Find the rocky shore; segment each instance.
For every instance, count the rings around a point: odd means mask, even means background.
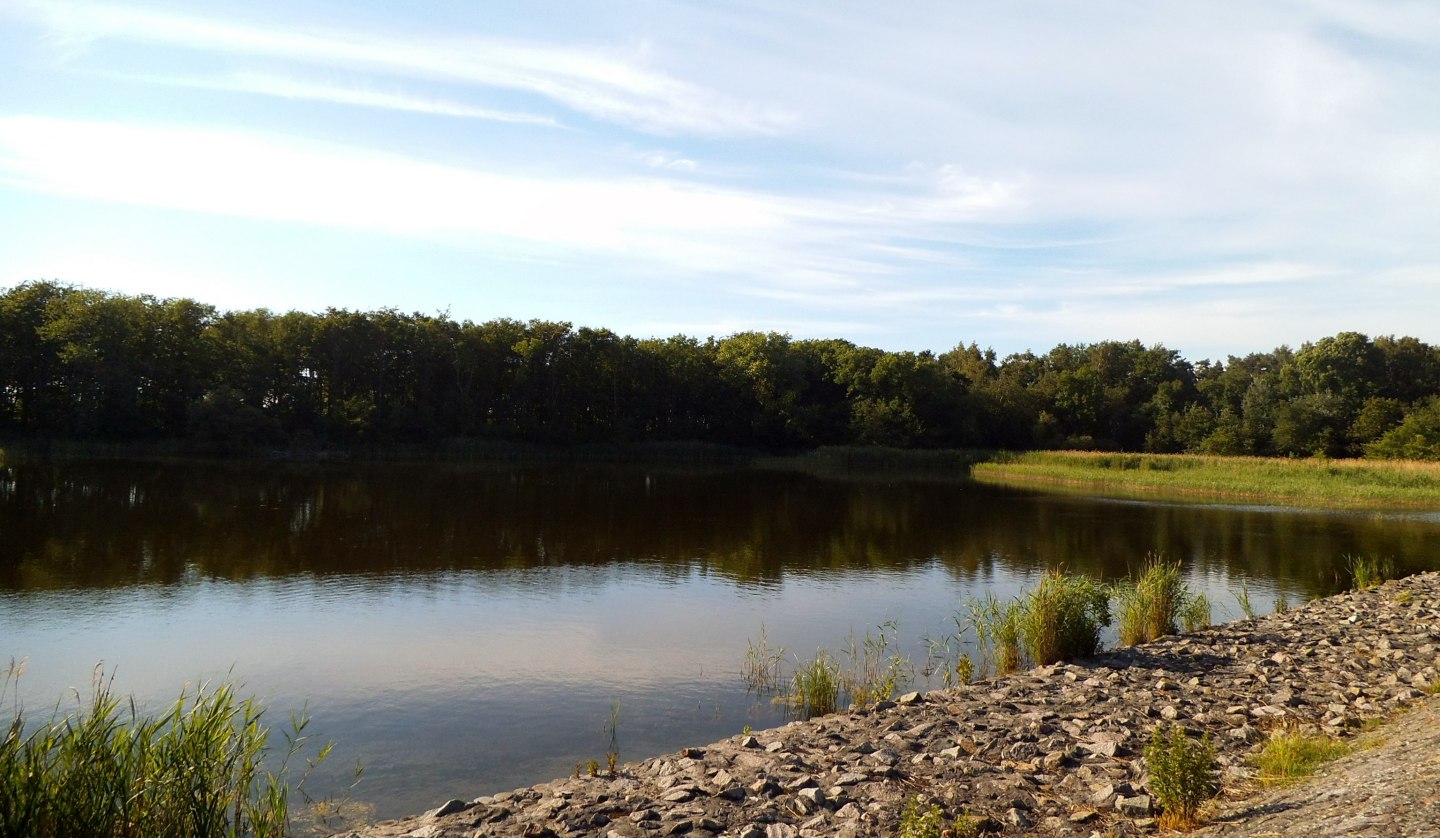
[[[1313,602],[1292,611],[1221,625],[1082,660],[886,702],[620,766],[614,775],[567,779],[468,801],[452,800],[427,814],[341,834],[355,838],[442,838],[599,836],[606,838],[685,835],[760,838],[897,835],[906,804],[916,797],[941,806],[948,820],[966,814],[985,832],[1005,834],[1140,835],[1157,831],[1157,806],[1141,754],[1155,725],[1174,723],[1212,738],[1228,791],[1244,789],[1252,774],[1244,761],[1277,726],[1311,727],[1344,736],[1414,703],[1434,704],[1425,691],[1440,678],[1440,574],[1428,573]],[[1213,834],[1228,834],[1267,812],[1230,803]],[[1344,834],[1386,834],[1397,822],[1381,812]],[[1410,800],[1407,808],[1440,831],[1433,787],[1430,800]],[[1297,812],[1287,805],[1278,822],[1294,825]],[[1440,755],[1431,750],[1413,757],[1417,765]],[[1395,766],[1393,760],[1370,766],[1382,775]]]

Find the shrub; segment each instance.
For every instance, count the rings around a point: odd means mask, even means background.
[[[902,815],[899,833],[900,838],[941,838],[944,830],[944,814],[939,805],[932,803],[924,804],[919,797],[915,796],[910,798]]]
[[[1167,730],[1157,726],[1144,752],[1150,775],[1150,787],[1163,809],[1163,824],[1169,828],[1180,829],[1195,825],[1200,805],[1215,795],[1219,788],[1216,779],[1217,764],[1214,749],[1207,736],[1198,740],[1190,738],[1180,726],[1170,726]]]

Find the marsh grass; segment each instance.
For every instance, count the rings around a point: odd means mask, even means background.
[[[1358,591],[1374,587],[1397,576],[1394,560],[1345,555],[1344,560],[1345,572],[1349,579],[1349,589]]]
[[[1293,729],[1281,729],[1272,734],[1261,751],[1247,759],[1258,771],[1257,780],[1265,785],[1284,785],[1313,774],[1323,764],[1346,754],[1350,751],[1350,747],[1343,742],[1322,734],[1301,732]]]
[[[1138,645],[1178,631],[1177,621],[1191,596],[1184,583],[1179,562],[1167,562],[1153,554],[1147,557],[1140,572],[1124,582],[1111,586],[1112,593],[1117,603],[1118,634],[1121,645]]]
[[[611,776],[615,775],[619,756],[618,727],[621,711],[621,703],[617,700],[611,703],[610,715],[605,727],[607,738],[606,761],[608,772]]]
[[[1022,631],[1023,605],[1018,599],[1003,603],[992,593],[981,599],[972,599],[967,602],[968,618],[963,621],[962,632],[965,627],[973,631],[981,658],[981,671],[988,670],[997,676],[1001,676],[1019,671],[1023,666]]]
[[[892,698],[900,685],[908,683],[914,676],[914,668],[908,657],[894,651],[898,640],[898,623],[888,620],[873,631],[867,631],[863,639],[858,641],[852,631],[846,649],[849,665],[842,674],[842,685],[850,700],[863,705]]]
[[[1156,727],[1145,748],[1144,755],[1150,774],[1150,787],[1163,808],[1161,827],[1169,829],[1187,829],[1197,825],[1200,806],[1217,793],[1219,786],[1216,777],[1218,766],[1214,749],[1207,736],[1197,740],[1191,737],[1180,726]]]
[[[983,482],[1016,485],[1070,486],[1091,493],[1133,497],[1165,496],[1325,507],[1440,507],[1440,463],[1409,461],[1338,460],[1050,451],[1000,455],[972,467],[972,477]]]
[[[331,752],[328,743],[305,761],[297,780],[292,765],[308,747],[307,716],[292,716],[285,747],[273,771],[265,766],[271,755],[270,730],[263,722],[264,710],[254,698],[240,698],[230,683],[187,689],[157,717],[142,716],[133,699],[122,701],[112,690],[112,684],[97,667],[88,703],[77,693],[77,710],[36,725],[28,723],[17,703],[0,747],[0,836],[34,838],[57,836],[284,836],[291,832],[291,794],[302,790],[305,779]],[[11,661],[0,698],[18,681],[24,668]]]
[[[1196,593],[1183,606],[1180,613],[1180,619],[1185,632],[1191,632],[1212,624],[1212,610],[1210,601],[1204,594]]]
[[[743,673],[748,690],[762,694],[776,692],[782,685],[782,666],[785,652],[784,648],[770,645],[764,624],[760,628],[758,640],[752,641],[747,640],[747,650]]]
[[[783,698],[803,718],[834,713],[838,707],[842,685],[842,675],[839,664],[828,651],[820,648],[814,658],[799,665],[792,676],[790,693]]]
[[[1038,585],[1022,598],[1019,619],[1020,632],[1026,652],[1034,664],[1045,665],[1059,661],[1092,656],[1099,650],[1101,628],[1110,623],[1109,595],[1103,586],[1086,576],[1067,574],[1060,570],[1052,570],[1044,575]]]
[[[1242,574],[1239,578],[1239,589],[1233,593],[1245,619],[1253,618],[1255,614],[1250,595],[1248,578]]]

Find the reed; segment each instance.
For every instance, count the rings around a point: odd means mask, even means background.
[[[1393,561],[1389,559],[1378,559],[1346,555],[1344,559],[1346,572],[1350,579],[1350,590],[1364,590],[1378,585],[1396,576],[1396,569]]]
[[[305,761],[307,767],[293,784],[292,761],[307,748],[306,716],[295,716],[286,737],[288,744],[273,771],[264,767],[272,756],[263,709],[254,698],[240,698],[232,684],[203,685],[183,693],[157,717],[142,716],[132,698],[124,702],[112,692],[112,683],[97,669],[89,700],[67,715],[31,726],[17,705],[0,746],[0,836],[34,838],[57,836],[285,836],[291,832],[290,797],[331,750],[328,744]],[[17,682],[24,667],[11,661],[0,697]]]
[[[765,626],[761,624],[758,640],[753,641],[747,640],[747,650],[743,673],[748,690],[761,694],[777,692],[782,684],[781,671],[785,651],[783,647],[772,646],[768,640]]]
[[[1192,597],[1184,583],[1179,562],[1165,562],[1158,555],[1148,555],[1139,574],[1110,588],[1117,605],[1119,642],[1123,645],[1138,645],[1178,631],[1177,621]]]
[[[1038,586],[1024,597],[1020,611],[1020,630],[1026,652],[1034,664],[1045,665],[1059,661],[1092,656],[1099,650],[1101,628],[1110,623],[1109,596],[1105,588],[1086,576],[1067,574],[1060,570],[1052,570],[1043,576]]]
[[[792,677],[792,690],[788,698],[790,704],[803,719],[835,712],[838,706],[842,682],[840,667],[833,657],[825,650],[821,648],[813,659],[798,666]]]
[[[963,623],[962,628],[973,630],[980,655],[982,672],[987,669],[997,676],[1001,676],[1019,671],[1023,663],[1021,639],[1022,629],[1023,606],[1019,600],[1003,603],[993,594],[987,594],[984,599],[972,599],[967,602],[968,617],[964,620],[957,618],[957,624]]]
[[[1320,507],[1440,507],[1440,463],[1411,461],[1299,459],[1051,451],[999,455],[972,467],[973,478],[984,482],[1017,485],[1077,488],[1087,493],[1135,497],[1165,496]]]
[[[894,651],[898,637],[898,624],[892,620],[882,624],[873,632],[867,630],[863,640],[857,641],[852,632],[846,650],[850,665],[843,674],[843,688],[853,702],[864,705],[892,698],[901,684],[906,684],[913,678],[914,668],[908,657]]]

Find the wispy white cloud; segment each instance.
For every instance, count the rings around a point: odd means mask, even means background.
[[[540,96],[588,116],[660,134],[761,135],[779,133],[794,120],[793,115],[764,104],[738,100],[712,88],[681,80],[644,66],[636,51],[495,40],[477,37],[410,37],[350,31],[301,31],[174,14],[105,3],[59,3],[46,0],[24,0],[14,9],[44,23],[72,50],[78,44],[109,40],[162,45],[182,50],[210,51],[413,78],[424,78],[519,91]]]
[[[178,87],[246,93],[298,100],[354,105],[363,107],[510,123],[557,127],[562,126],[554,117],[520,111],[511,111],[480,107],[442,98],[388,89],[361,82],[346,84],[296,78],[273,73],[238,71],[220,77],[138,76],[124,77],[130,80]]]

